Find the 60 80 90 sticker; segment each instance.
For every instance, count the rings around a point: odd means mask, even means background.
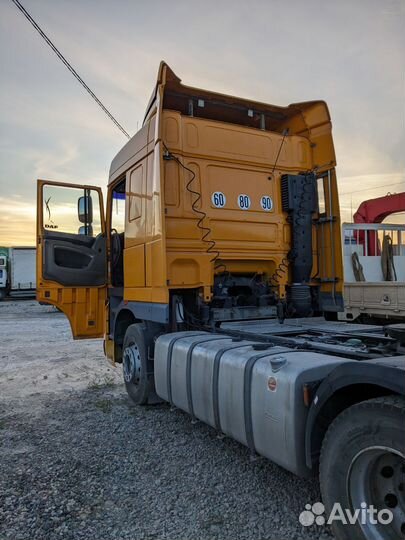
[[[212,192],[211,200],[213,205],[218,208],[222,208],[225,207],[226,203],[226,197],[224,193],[220,192],[214,192],[213,194]]]
[[[251,205],[251,201],[249,196],[245,194],[239,194],[238,197],[238,202],[239,208],[243,210],[247,210],[249,209]]]
[[[271,211],[273,208],[273,202],[271,197],[266,195],[267,196],[262,196],[260,202],[262,209],[266,211]]]

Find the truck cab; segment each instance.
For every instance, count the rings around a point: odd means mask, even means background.
[[[162,63],[159,69],[157,82],[148,105],[143,126],[113,159],[110,169],[105,217],[102,191],[90,185],[74,185],[42,180],[38,181],[38,300],[54,303],[67,314],[75,338],[106,336],[106,351],[112,362],[120,362],[126,325],[134,320],[149,321],[171,330],[188,328],[197,321],[215,328],[225,322],[322,314],[334,317],[343,309],[343,277],[335,161],[329,113],[325,102],[317,101],[280,107],[227,96],[185,86],[166,64]]]

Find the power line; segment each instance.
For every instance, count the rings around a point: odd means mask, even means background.
[[[90,95],[110,119],[128,139],[131,138],[129,134],[104,105],[84,81],[68,61],[48,37],[18,0],[11,0],[23,14],[57,56],[77,80]]]
[[[384,189],[387,187],[391,187],[399,185],[404,185],[404,184],[403,180],[402,182],[393,183],[391,184],[387,184],[383,186],[379,186],[371,187],[364,189],[348,192],[339,193],[340,196],[345,195],[350,195],[354,193],[356,193],[374,190],[377,189]]]

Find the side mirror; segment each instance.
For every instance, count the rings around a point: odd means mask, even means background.
[[[92,225],[86,225],[88,226],[83,226],[79,227],[78,232],[79,235],[84,235],[92,237],[93,235],[93,229]]]
[[[86,224],[87,226],[92,223],[93,219],[93,215],[92,200],[90,195],[86,195],[78,198],[78,218],[80,222]]]

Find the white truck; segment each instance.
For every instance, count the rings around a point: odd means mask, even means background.
[[[0,254],[0,300],[4,298],[6,296],[7,284],[7,252],[3,252],[1,253]]]
[[[31,247],[13,247],[8,249],[8,255],[0,255],[0,299],[7,296],[14,297],[24,297],[35,296],[36,292],[36,249]]]

